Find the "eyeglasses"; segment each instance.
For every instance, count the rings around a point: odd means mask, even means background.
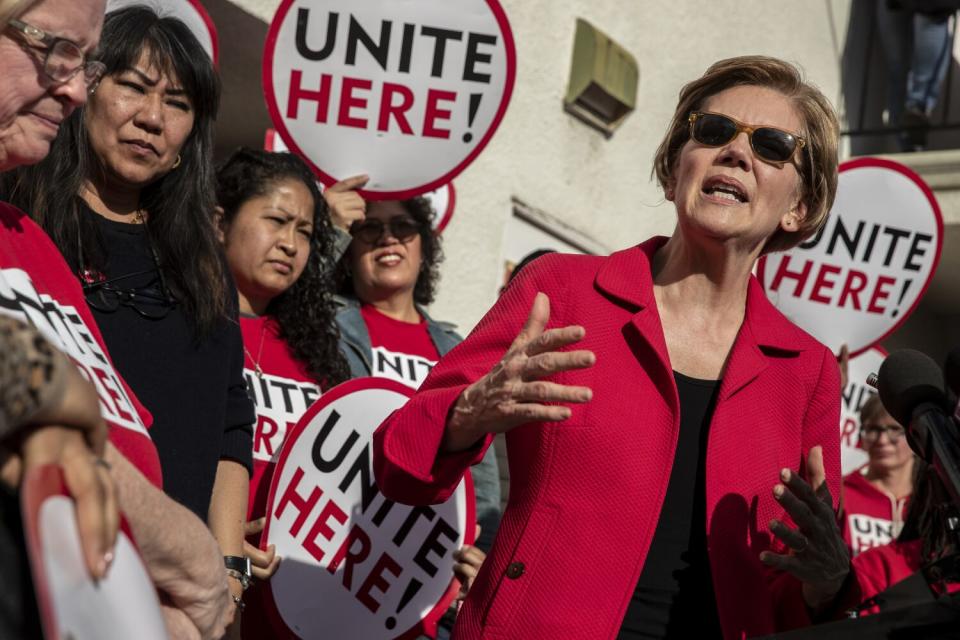
[[[94,60],[87,60],[85,55],[79,46],[70,40],[53,36],[38,28],[18,20],[9,20],[8,27],[16,31],[37,48],[46,50],[43,60],[43,71],[52,80],[57,83],[65,83],[71,80],[78,72],[83,71],[84,80],[88,88],[95,87],[107,68],[102,62]]]
[[[891,444],[896,444],[905,435],[905,431],[903,427],[899,425],[895,425],[886,427],[869,425],[865,426],[860,429],[860,438],[866,442],[876,442],[882,434],[886,433]]]
[[[389,234],[404,244],[420,232],[420,227],[416,221],[408,217],[399,216],[390,219],[385,223],[377,218],[368,218],[362,221],[354,222],[349,229],[352,237],[369,244],[375,244],[382,238],[385,230],[389,229]]]
[[[727,144],[742,132],[747,133],[752,150],[760,159],[773,164],[782,164],[791,160],[797,150],[807,145],[805,139],[801,137],[777,128],[764,126],[756,127],[743,124],[725,115],[706,112],[692,112],[688,117],[691,138],[701,144],[711,147],[718,147]]]
[[[156,277],[145,285],[125,288],[114,286],[119,281],[158,272],[152,268],[106,280],[83,283],[83,289],[88,305],[95,310],[110,313],[117,311],[122,306],[132,308],[137,314],[146,319],[159,320],[165,318],[177,303],[168,293],[162,277]]]

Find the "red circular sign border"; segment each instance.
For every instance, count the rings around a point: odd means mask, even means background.
[[[422,186],[398,191],[358,191],[366,200],[404,200],[432,191],[453,180],[473,162],[486,146],[499,127],[511,99],[515,81],[517,68],[515,41],[506,14],[498,0],[484,0],[494,14],[503,36],[507,59],[507,70],[503,95],[496,114],[484,136],[465,159],[444,175]],[[272,64],[278,33],[288,11],[296,0],[282,0],[270,24],[264,47],[262,70],[262,79],[264,96],[270,117],[277,132],[291,151],[295,151],[310,167],[322,182],[329,186],[339,180],[324,172],[312,162],[296,143],[288,131],[278,109],[273,87]]]
[[[219,45],[217,29],[211,17],[202,4],[200,0],[187,0],[190,5],[195,9],[205,24],[211,37],[213,54],[212,57],[214,65],[218,67],[219,59]]]
[[[406,385],[387,378],[364,377],[351,379],[322,394],[319,399],[309,407],[294,427],[286,436],[278,456],[267,498],[266,512],[267,516],[260,540],[261,549],[266,550],[271,519],[269,515],[273,511],[276,485],[292,448],[292,443],[296,441],[316,415],[322,411],[330,404],[346,396],[359,391],[374,389],[398,392],[409,398],[416,392]],[[449,586],[436,605],[421,621],[408,630],[400,632],[393,640],[414,640],[420,636],[423,630],[421,623],[435,624],[444,613],[456,595],[459,589],[456,579],[452,578]],[[471,474],[468,470],[464,475],[466,494],[466,515],[467,529],[464,533],[464,545],[472,545],[475,541],[475,531],[469,525],[476,520],[474,487]],[[275,602],[270,588],[266,588],[261,591],[266,609],[266,615],[276,630],[282,629],[286,634],[283,638],[295,640],[300,637],[289,628],[280,614]]]
[[[454,210],[456,199],[456,194],[453,182],[451,182],[445,185],[448,189],[448,199],[446,208],[443,213],[437,212],[437,215],[441,215],[441,218],[434,233],[438,236],[441,235],[451,220]]]
[[[838,173],[850,170],[868,167],[878,167],[892,170],[900,173],[915,183],[921,190],[927,199],[933,210],[937,227],[937,244],[933,264],[930,274],[913,304],[887,332],[862,348],[849,353],[850,359],[868,350],[872,347],[878,346],[882,349],[881,342],[889,337],[906,322],[919,305],[931,283],[934,277],[940,261],[943,242],[944,225],[941,209],[931,189],[917,173],[905,165],[885,158],[867,157],[860,157],[840,163]],[[766,262],[766,256],[762,256],[758,262],[757,267],[757,275],[761,286],[766,291],[764,276],[764,270]]]

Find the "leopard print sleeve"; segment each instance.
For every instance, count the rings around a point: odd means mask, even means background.
[[[0,440],[5,439],[27,423],[38,411],[61,399],[65,391],[67,359],[48,342],[34,327],[14,318],[0,316]]]

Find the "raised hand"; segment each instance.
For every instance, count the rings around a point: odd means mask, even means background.
[[[581,340],[586,333],[582,326],[571,326],[545,330],[550,314],[549,298],[540,292],[534,300],[527,322],[503,357],[490,372],[465,390],[455,404],[449,418],[443,447],[447,451],[460,451],[468,448],[487,433],[505,432],[525,423],[535,421],[561,421],[571,417],[570,407],[545,403],[586,403],[592,398],[592,391],[588,387],[563,385],[541,379],[565,371],[589,368],[595,363],[595,355],[588,350],[557,351]]]
[[[791,573],[803,582],[803,595],[808,606],[815,609],[831,602],[841,588],[850,570],[850,557],[841,535],[833,510],[831,496],[826,483],[821,446],[810,449],[807,466],[810,484],[788,469],[783,469],[780,475],[782,483],[773,487],[774,495],[799,528],[794,529],[777,520],[770,521],[771,531],[790,548],[786,555],[766,551],[760,554],[761,561],[768,565]]]

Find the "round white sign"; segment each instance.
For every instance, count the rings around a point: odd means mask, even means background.
[[[453,215],[456,199],[456,193],[452,181],[434,190],[421,195],[427,199],[434,211],[434,217],[432,221],[433,230],[439,236],[449,223]],[[273,152],[289,152],[289,150],[274,129],[269,129],[265,132],[264,149]],[[318,186],[322,192],[324,188],[323,183],[318,181]]]
[[[758,263],[758,275],[771,301],[790,319],[837,353],[845,342],[853,356],[878,343],[899,327],[915,309],[933,276],[940,258],[943,238],[943,223],[939,207],[929,187],[910,169],[893,161],[875,158],[861,158],[841,164],[837,196],[827,222],[818,234],[788,252],[768,255]]]
[[[328,185],[353,175],[368,174],[371,179],[362,193],[368,199],[403,199],[431,191],[452,180],[471,163],[489,141],[503,117],[511,96],[516,72],[515,46],[507,17],[497,0],[404,0],[282,0],[269,29],[263,61],[263,87],[273,123],[288,147],[310,162],[319,177]]]
[[[275,624],[301,638],[337,638],[390,639],[417,635],[427,621],[435,621],[445,610],[458,588],[453,580],[453,551],[473,542],[475,523],[473,488],[468,474],[449,500],[439,505],[412,508],[383,498],[374,482],[372,462],[372,435],[381,422],[407,401],[414,391],[402,384],[381,378],[362,378],[346,382],[324,394],[311,406],[284,443],[270,489],[262,546],[274,544],[283,561],[269,583],[273,604],[267,603]]]
[[[429,202],[434,211],[433,226],[434,231],[438,236],[442,233],[451,220],[454,211],[456,199],[456,193],[453,183],[448,183],[435,190],[424,194],[423,195]]]
[[[78,529],[76,503],[66,493],[61,469],[53,464],[31,469],[25,476],[21,488],[21,501],[25,536],[31,565],[38,608],[46,635],[51,638],[95,638],[105,640],[139,639],[160,640],[168,637],[156,590],[123,521],[114,548],[114,559],[105,577],[97,581],[93,580],[86,566]]]
[[[199,0],[107,0],[107,12],[114,11],[128,6],[143,5],[153,8],[163,17],[171,16],[179,19],[186,24],[214,62],[218,64],[218,50],[219,46],[216,28],[211,18]]]
[[[867,455],[859,446],[860,411],[864,404],[871,396],[876,395],[877,391],[866,384],[867,377],[872,373],[877,373],[887,354],[883,348],[873,347],[848,360],[848,378],[846,386],[842,389],[840,433],[841,437],[841,453],[842,471],[845,476],[869,461]]]

